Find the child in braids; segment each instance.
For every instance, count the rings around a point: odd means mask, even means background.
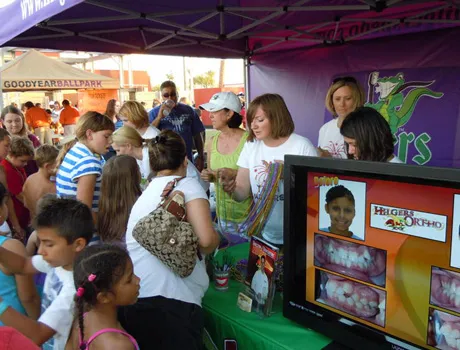
[[[132,336],[125,332],[117,319],[117,307],[132,304],[136,302],[139,294],[140,280],[133,272],[133,264],[126,250],[116,245],[102,244],[88,247],[76,258],[74,265],[74,277],[75,287],[77,291],[75,296],[77,320],[74,324],[72,331],[66,346],[66,350],[75,349],[86,350],[109,349],[113,350],[120,349],[120,350],[139,349],[137,342]]]

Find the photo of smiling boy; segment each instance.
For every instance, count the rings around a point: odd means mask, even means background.
[[[323,200],[325,201],[324,207],[325,211],[320,216],[320,231],[331,233],[341,236],[359,240],[364,240],[364,208],[365,202],[360,201],[359,205],[363,207],[358,209],[355,201],[355,197],[350,189],[341,184],[327,189]],[[358,186],[363,187],[363,200],[365,193],[365,184],[356,183]],[[353,227],[360,230],[358,232],[353,232]],[[355,217],[358,222],[354,223]]]
[[[0,320],[7,326],[13,327],[39,345],[45,350],[64,350],[74,317],[74,297],[76,293],[73,278],[73,263],[75,258],[84,248],[92,237],[95,230],[90,209],[85,204],[73,199],[47,198],[40,207],[34,220],[34,224],[40,243],[38,255],[31,258],[25,258],[0,247],[0,263],[16,274],[34,274],[42,272],[47,274],[43,293],[42,308],[42,314],[37,322],[12,309],[5,301],[0,298]]]

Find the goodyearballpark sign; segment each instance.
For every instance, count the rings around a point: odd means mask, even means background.
[[[35,90],[60,89],[82,89],[95,88],[99,89],[103,88],[102,81],[100,80],[41,80],[6,80],[2,81],[2,88],[5,90]]]

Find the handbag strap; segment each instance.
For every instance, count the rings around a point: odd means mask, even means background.
[[[179,177],[167,183],[161,194],[162,202],[163,202],[168,198],[171,193],[175,188],[180,180],[184,179],[186,177],[182,176],[184,177]]]

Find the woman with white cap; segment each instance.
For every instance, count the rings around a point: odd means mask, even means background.
[[[222,168],[233,169],[235,177],[238,169],[237,162],[240,154],[247,139],[248,135],[240,126],[242,122],[241,110],[242,106],[239,97],[232,92],[221,92],[213,95],[209,102],[200,106],[200,108],[210,112],[210,118],[214,129],[218,131],[206,145],[207,157],[207,169],[204,169],[201,174],[202,179],[209,182],[214,182],[218,179],[217,172]],[[227,238],[232,241],[239,237],[230,236],[230,234],[238,231],[238,224],[242,222],[246,217],[251,203],[251,198],[241,202],[234,201],[231,196],[223,191],[221,184],[215,183],[216,195],[216,205],[217,215],[222,233],[228,233]]]

